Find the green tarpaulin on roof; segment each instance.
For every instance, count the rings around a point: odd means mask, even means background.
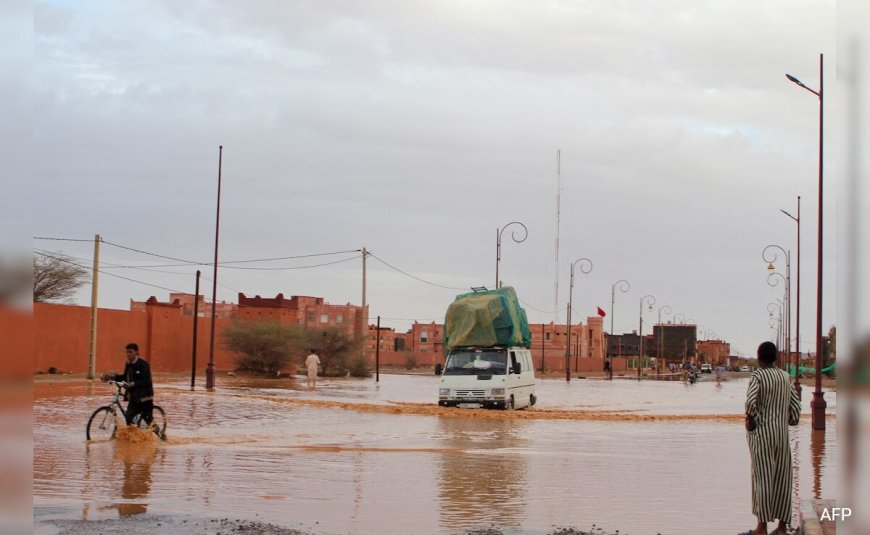
[[[445,319],[445,347],[447,351],[461,347],[514,346],[531,347],[531,338],[526,313],[520,306],[515,290],[511,287],[503,287],[497,289],[472,292],[459,295],[448,308]]]

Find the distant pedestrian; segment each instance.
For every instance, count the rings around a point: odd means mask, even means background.
[[[751,374],[745,405],[745,424],[751,459],[752,510],[758,521],[756,528],[745,533],[752,534],[767,534],[767,523],[779,519],[778,527],[774,533],[785,534],[791,521],[792,491],[792,463],[788,427],[798,424],[800,413],[800,401],[787,373],[773,366],[777,357],[777,348],[772,342],[764,342],[759,347],[757,353],[759,368]]]
[[[310,349],[311,353],[307,357],[305,362],[307,370],[308,386],[310,388],[316,388],[316,379],[319,368],[321,364],[319,357],[315,354],[314,349]]]
[[[716,384],[719,386],[721,385],[721,381],[723,374],[724,370],[722,366],[721,365],[717,365],[715,369]]]

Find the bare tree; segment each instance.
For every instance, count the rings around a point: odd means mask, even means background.
[[[62,300],[70,297],[76,290],[87,282],[88,270],[76,263],[68,257],[60,254],[50,255],[33,255],[33,302],[44,302]]]

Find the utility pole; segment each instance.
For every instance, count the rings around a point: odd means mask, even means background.
[[[191,390],[195,389],[196,366],[197,354],[197,330],[198,324],[200,283],[201,271],[197,269],[196,273],[195,286],[195,294],[193,318],[192,341],[192,357],[191,380]]]
[[[377,316],[376,341],[376,354],[375,358],[376,378],[376,382],[379,382],[379,364],[380,342],[380,316]]]
[[[90,331],[89,354],[87,379],[92,380],[96,377],[95,371],[96,365],[96,348],[97,326],[98,302],[99,258],[99,245],[101,241],[100,235],[96,233],[94,243],[94,251],[92,281],[91,310],[90,317]]]
[[[365,341],[367,337],[368,323],[368,318],[366,304],[366,283],[367,279],[366,274],[366,262],[367,252],[365,246],[362,249],[362,325],[362,330],[361,334],[363,338],[362,353],[364,359],[366,355]]]
[[[215,379],[214,358],[215,332],[216,322],[216,305],[217,299],[216,294],[218,275],[218,256],[219,234],[220,209],[221,187],[222,159],[222,146],[219,146],[219,158],[216,219],[213,275],[211,317],[210,336],[209,359],[206,369],[206,388],[210,390],[214,388]]]

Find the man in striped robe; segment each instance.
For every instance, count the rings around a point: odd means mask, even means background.
[[[780,520],[775,533],[785,534],[791,521],[792,497],[792,462],[789,444],[789,426],[798,424],[800,413],[800,401],[787,373],[773,366],[777,357],[777,348],[772,342],[764,342],[759,346],[757,354],[759,368],[751,375],[745,406],[747,436],[751,458],[752,490],[752,510],[758,521],[757,527],[748,534],[767,535],[767,522]]]

